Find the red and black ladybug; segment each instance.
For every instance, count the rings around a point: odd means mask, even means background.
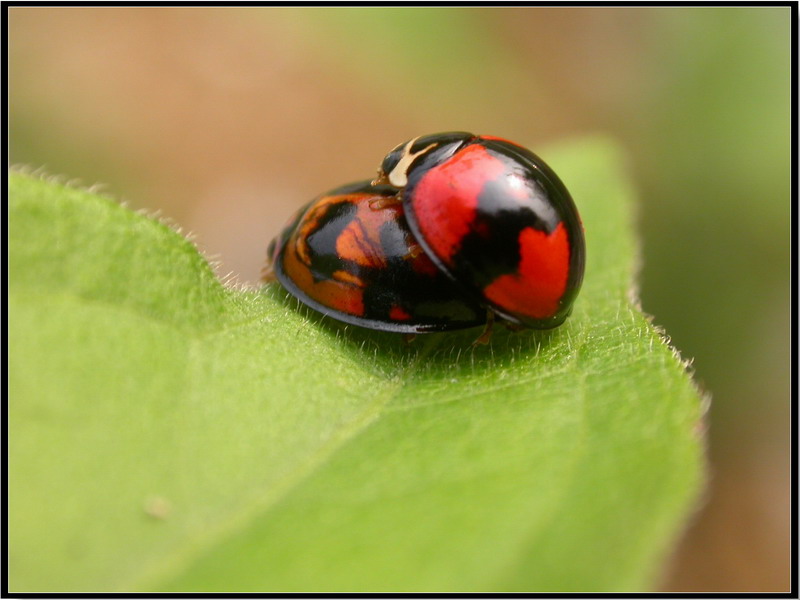
[[[500,138],[453,132],[418,137],[398,146],[385,157],[375,183],[386,183],[399,189],[409,227],[422,247],[437,266],[507,321],[534,328],[550,328],[561,324],[568,315],[582,282],[585,259],[585,246],[582,224],[569,192],[553,171],[537,155],[514,143]]]
[[[570,312],[584,275],[585,249],[582,225],[574,204],[563,183],[543,161],[527,149],[503,139],[457,132],[421,136],[398,146],[385,157],[375,181],[353,184],[331,191],[304,208],[272,243],[269,252],[276,277],[291,293],[313,308],[342,321],[380,330],[411,332],[445,331],[485,324],[487,311],[520,326],[547,329],[561,324]]]

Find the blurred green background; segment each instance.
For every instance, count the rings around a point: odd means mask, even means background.
[[[79,8],[13,7],[8,12],[10,159],[89,184],[103,182],[108,192],[135,207],[157,212],[192,233],[199,247],[218,264],[219,275],[249,285],[257,282],[267,244],[295,207],[333,186],[372,175],[384,153],[401,141],[423,133],[460,129],[510,138],[539,150],[569,138],[601,134],[615,138],[628,150],[630,173],[641,195],[638,218],[642,243],[641,303],[695,367],[697,381],[713,397],[708,418],[709,488],[661,580],[664,591],[789,591],[789,505],[790,8],[737,8]]]

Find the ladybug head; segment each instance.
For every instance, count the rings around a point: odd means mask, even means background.
[[[465,143],[475,138],[473,134],[465,132],[448,132],[416,137],[397,146],[386,155],[378,171],[378,177],[373,181],[373,185],[387,184],[397,188],[403,188],[407,184],[409,173],[423,163],[429,166],[435,165],[449,157]]]

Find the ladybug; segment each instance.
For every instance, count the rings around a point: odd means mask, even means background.
[[[569,314],[583,277],[585,248],[581,221],[568,191],[552,170],[531,151],[504,139],[461,132],[451,132],[418,137],[397,146],[383,160],[376,179],[343,186],[322,195],[298,212],[268,248],[272,273],[290,293],[315,310],[342,321],[377,330],[413,333],[455,330],[487,324],[487,330],[478,341],[485,341],[495,314],[514,326],[540,328],[557,327]]]
[[[436,266],[504,320],[521,326],[543,329],[559,326],[569,314],[583,278],[585,259],[585,245],[582,225],[576,208],[566,187],[544,161],[524,147],[504,139],[461,132],[451,132],[418,137],[397,146],[384,159],[374,182],[398,188],[407,223],[415,238]]]
[[[268,250],[273,274],[290,293],[311,308],[341,321],[376,330],[410,333],[432,332],[474,327],[486,323],[487,311],[479,301],[470,297],[431,261],[416,241],[407,224],[402,205],[396,200],[397,188],[363,181],[337,188],[319,197],[298,211],[285,228],[271,243]]]

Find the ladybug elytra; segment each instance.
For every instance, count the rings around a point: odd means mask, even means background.
[[[269,253],[275,276],[288,291],[309,306],[339,320],[374,329],[417,333],[468,328],[487,322],[487,310],[516,325],[544,329],[560,325],[569,314],[582,281],[585,258],[583,230],[577,210],[564,184],[540,158],[523,147],[503,139],[460,132],[450,132],[418,137],[397,146],[383,160],[376,179],[340,187],[318,198],[298,213],[270,246]]]

